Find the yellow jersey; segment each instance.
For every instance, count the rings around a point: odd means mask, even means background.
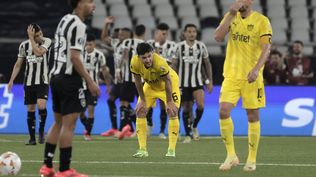
[[[260,40],[260,38],[267,35],[272,36],[272,28],[270,24],[269,19],[263,15],[255,11],[253,11],[248,17],[244,18],[241,17],[240,12],[235,16],[230,25],[225,61],[224,66],[223,76],[226,78],[232,78],[236,79],[247,80],[247,76],[248,74],[258,62],[260,55],[262,51]],[[259,71],[258,78],[263,76],[263,66]],[[222,23],[228,14],[227,13],[221,23]]]
[[[144,80],[152,89],[157,90],[164,90],[165,88],[165,81],[161,78],[169,74],[170,74],[171,78],[177,78],[176,72],[167,64],[166,59],[165,59],[157,54],[158,53],[153,53],[153,63],[152,67],[148,68],[145,67],[138,55],[134,55],[132,58],[130,66],[130,71],[135,74],[140,75]],[[172,77],[175,76],[176,76],[176,77]]]

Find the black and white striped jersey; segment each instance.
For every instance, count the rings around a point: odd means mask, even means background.
[[[175,53],[176,49],[176,43],[172,41],[168,40],[167,39],[163,45],[162,44],[161,46],[159,42],[155,42],[155,40],[148,40],[147,42],[151,45],[152,45],[156,52],[160,55],[167,60],[168,63],[171,63],[173,58],[174,58]]]
[[[102,67],[106,65],[106,59],[104,55],[100,50],[96,49],[95,49],[90,53],[89,54],[86,50],[84,53],[83,63],[91,78],[98,84],[99,77],[99,73]],[[86,85],[84,81],[84,89],[86,89]]]
[[[128,61],[123,63],[123,65],[121,69],[123,74],[123,81],[126,82],[134,82],[134,78],[131,72],[130,71],[130,62],[132,58],[136,53],[136,49],[139,43],[145,42],[143,40],[134,38],[135,39],[127,39],[123,41],[123,50],[127,49],[129,51],[128,60]]]
[[[43,84],[48,84],[49,80],[48,77],[48,62],[50,55],[50,50],[52,42],[51,39],[43,37],[44,42],[43,42],[40,46],[46,49],[48,51],[42,56],[37,56],[34,54],[30,40],[25,41],[20,44],[19,49],[18,58],[23,58],[26,62],[25,74],[24,81],[24,85],[27,86],[31,86]]]
[[[208,58],[208,52],[206,47],[204,43],[196,40],[191,48],[186,41],[179,42],[177,45],[176,55],[175,56],[175,60],[176,58],[178,63],[178,67],[179,83],[180,87],[194,87],[203,86],[202,69],[201,71],[203,60],[203,58]]]
[[[85,46],[86,38],[86,26],[80,19],[77,15],[67,14],[62,18],[57,27],[55,34],[54,56],[54,60],[53,67],[50,74],[55,75],[70,75],[77,76],[79,75],[75,69],[71,60],[71,54],[70,50],[73,49],[80,51],[81,58],[83,58],[83,54]]]

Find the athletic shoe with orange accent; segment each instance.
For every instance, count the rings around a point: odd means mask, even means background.
[[[112,129],[114,128],[108,130],[108,131],[101,133],[101,136],[111,136],[115,135],[118,131],[117,129]]]
[[[130,125],[125,125],[127,126],[124,126],[122,130],[118,136],[118,139],[121,140],[125,137],[128,132],[130,132],[131,128]]]
[[[47,167],[45,164],[40,168],[39,173],[41,177],[54,177],[55,172],[54,169],[55,168],[51,168]]]
[[[81,174],[77,172],[73,169],[71,169],[61,172],[56,173],[54,177],[89,177],[88,175],[82,174]]]

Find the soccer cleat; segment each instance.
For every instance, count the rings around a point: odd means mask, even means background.
[[[135,158],[139,158],[148,157],[149,155],[147,150],[142,150],[140,149],[136,152],[138,153],[133,154],[134,159]]]
[[[247,162],[243,168],[243,171],[250,172],[251,172],[256,170],[256,163],[254,162]]]
[[[121,140],[126,136],[128,136],[126,135],[130,132],[131,128],[130,125],[127,125],[123,127],[121,132],[119,133],[118,138],[120,140]]]
[[[183,142],[184,143],[190,143],[192,138],[190,137],[192,136],[186,136]]]
[[[111,136],[115,135],[118,131],[117,129],[112,129],[114,128],[108,130],[108,131],[101,133],[101,136]]]
[[[86,130],[85,129],[83,136],[85,141],[91,141],[92,139],[91,134],[90,136]]]
[[[168,157],[175,157],[175,150],[168,149],[168,151],[165,156]]]
[[[26,145],[36,145],[36,141],[34,140],[29,140],[29,141],[24,144]]]
[[[160,139],[167,139],[167,137],[163,134],[165,133],[160,133],[159,136]]]
[[[219,168],[220,171],[226,171],[230,170],[233,166],[237,166],[239,164],[239,160],[237,156],[232,156],[234,157],[227,157],[225,161],[223,161],[225,162],[221,164]]]
[[[40,144],[44,144],[45,140],[44,135],[44,133],[39,133],[38,142]]]
[[[192,128],[193,139],[195,140],[199,140],[200,139],[198,129],[196,128]]]
[[[77,172],[73,169],[71,169],[61,172],[56,173],[54,177],[89,177],[88,175],[82,174],[81,174]]]
[[[45,165],[44,165],[40,168],[39,172],[40,176],[43,177],[54,177],[55,172],[53,168],[50,168]]]

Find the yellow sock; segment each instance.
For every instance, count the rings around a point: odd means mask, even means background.
[[[145,118],[137,118],[136,121],[136,129],[139,145],[139,149],[143,150],[147,150],[147,119]]]
[[[168,149],[171,150],[175,150],[178,137],[179,131],[179,121],[178,117],[171,117],[173,118],[169,118],[168,132],[169,140],[169,145]]]
[[[256,162],[256,159],[257,153],[260,137],[260,121],[256,122],[249,122],[248,125],[248,148],[249,150],[247,162]]]
[[[234,126],[231,117],[227,118],[229,119],[220,119],[220,126],[221,136],[224,143],[226,147],[227,153],[227,157],[229,157],[236,156],[234,144],[233,134],[234,130]]]

